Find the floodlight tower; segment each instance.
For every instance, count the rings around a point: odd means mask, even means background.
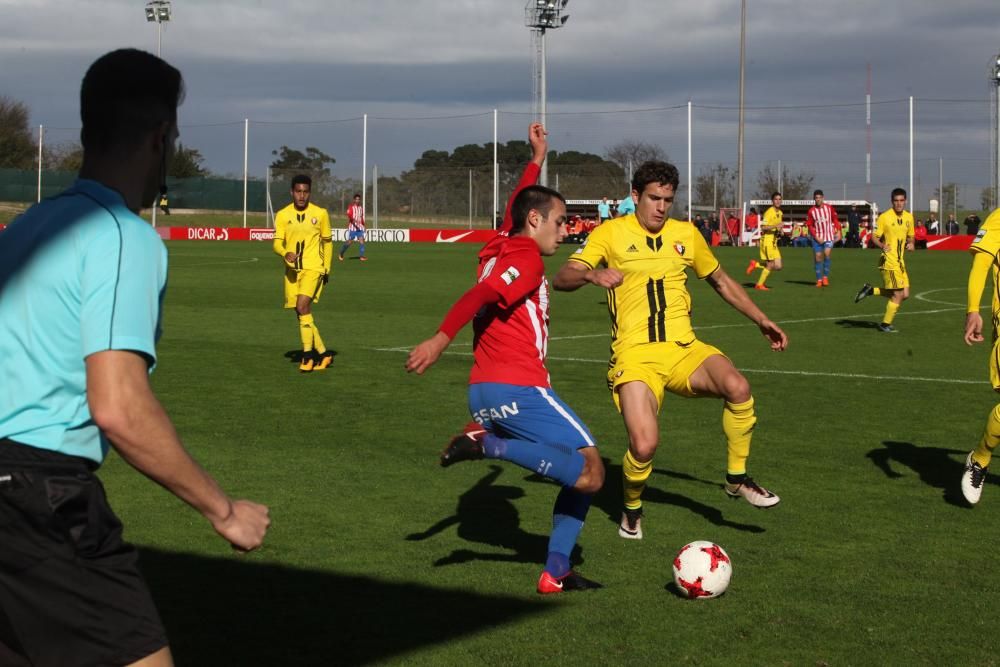
[[[992,157],[993,169],[991,187],[993,191],[992,202],[994,207],[1000,207],[1000,52],[993,59],[991,75],[991,86],[993,90],[993,123],[991,127],[991,133],[993,140],[993,146]]]
[[[145,12],[147,21],[156,23],[158,28],[157,39],[157,55],[159,58],[161,54],[162,32],[162,24],[171,20],[171,4],[170,0],[150,0],[145,6]]]
[[[525,9],[525,25],[532,29],[532,41],[534,56],[533,103],[533,112],[540,123],[546,126],[546,69],[545,36],[546,30],[561,28],[570,17],[563,13],[569,0],[528,0]],[[540,175],[540,184],[548,185],[546,160],[542,167]]]

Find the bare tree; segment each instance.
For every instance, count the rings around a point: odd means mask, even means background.
[[[784,171],[780,180],[771,163],[766,163],[758,172],[756,177],[757,183],[755,198],[760,199],[770,199],[772,192],[781,192],[784,199],[793,200],[809,199],[815,177],[812,173],[805,171],[794,172]]]
[[[736,173],[722,162],[703,168],[695,179],[693,186],[694,194],[694,203],[701,206],[730,207],[735,206],[736,194]]]
[[[643,163],[652,160],[669,162],[669,158],[665,150],[660,146],[646,142],[626,140],[605,149],[605,155],[606,159],[616,164],[624,170],[627,176],[630,164],[633,170],[637,168]]]

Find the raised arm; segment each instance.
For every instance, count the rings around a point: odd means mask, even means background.
[[[594,269],[579,261],[568,260],[560,269],[552,280],[553,288],[560,291],[573,291],[588,283],[608,289],[614,289],[623,282],[623,274],[618,269],[604,268]]]

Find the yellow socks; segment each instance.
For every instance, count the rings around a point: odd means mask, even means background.
[[[768,268],[763,268],[759,280],[757,281],[757,285],[764,285],[771,272]]]
[[[883,324],[891,324],[899,308],[899,304],[895,302],[890,300],[887,304],[885,314],[883,318]]]
[[[302,348],[304,352],[309,352],[313,350],[314,327],[314,320],[312,314],[298,315],[299,323],[299,331],[302,344]]]
[[[756,421],[754,409],[754,401],[752,397],[745,402],[736,404],[727,401],[724,405],[723,418],[723,428],[727,441],[728,454],[727,473],[731,475],[746,474],[746,463],[749,453],[752,435]]]
[[[979,443],[972,453],[972,459],[985,468],[991,463],[992,452],[1000,443],[1000,403],[993,408],[989,414],[983,435]]]
[[[641,507],[641,495],[652,469],[652,460],[640,463],[628,449],[623,458],[623,476],[624,506],[629,509],[637,509]]]
[[[326,353],[327,349],[321,336],[317,326],[313,322],[312,326],[313,342],[313,346],[316,352],[321,355]]]
[[[882,290],[878,287],[874,287],[872,290],[872,295],[879,296],[882,294]]]

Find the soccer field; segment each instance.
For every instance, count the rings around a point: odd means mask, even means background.
[[[965,454],[975,445],[995,397],[987,381],[988,345],[968,349],[961,341],[968,257],[965,253],[915,252],[907,258],[915,295],[900,308],[895,336],[875,331],[886,302],[879,297],[852,303],[860,284],[878,279],[876,251],[834,250],[830,288],[815,289],[810,250],[783,248],[786,269],[770,278],[771,292],[750,294],[791,337],[788,351],[772,354],[757,329],[692,277],[693,319],[699,337],[725,351],[751,382],[758,414],[749,472],[783,498],[775,509],[761,511],[722,493],[726,460],[719,400],[665,399],[661,443],[645,498],[644,541],[618,538],[624,430],[605,387],[609,323],[603,290],[553,294],[549,366],[556,391],[590,426],[606,459],[607,483],[595,499],[576,554],[577,569],[605,589],[541,598],[533,590],[545,556],[555,486],[510,464],[472,462],[441,470],[436,459],[445,442],[469,418],[464,402],[472,339],[466,330],[425,377],[408,376],[403,369],[407,349],[433,333],[450,303],[472,284],[477,245],[368,245],[371,262],[334,262],[334,274],[314,312],[325,341],[338,354],[330,371],[302,375],[289,357],[300,345],[293,315],[281,308],[281,265],[265,243],[174,242],[159,362],[152,382],[189,448],[231,494],[269,504],[274,523],[262,550],[235,556],[200,517],[111,455],[102,475],[129,540],[143,547],[143,562],[180,665],[505,664],[997,665],[993,604],[1000,582],[990,559],[1000,548],[1000,487],[990,477],[978,508],[964,506],[958,486]],[[726,596],[689,602],[667,590],[675,551],[696,538],[716,541],[732,556],[734,576]],[[717,255],[738,280],[755,250],[719,248]],[[549,260],[550,276],[571,251],[567,247]]]

